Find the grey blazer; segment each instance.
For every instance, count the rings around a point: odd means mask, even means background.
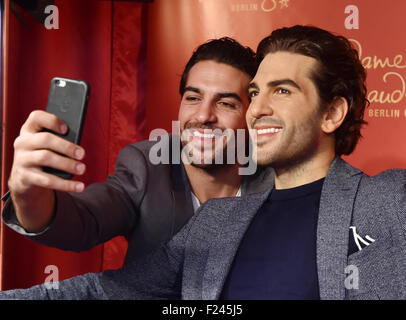
[[[153,165],[149,159],[150,148],[158,142],[145,140],[125,147],[118,155],[114,174],[108,176],[106,182],[90,184],[81,194],[56,192],[56,211],[51,225],[43,232],[36,234],[28,233],[18,224],[9,193],[2,198],[6,201],[2,212],[4,224],[34,241],[49,246],[77,252],[87,250],[116,236],[125,236],[128,241],[128,247],[126,261],[144,256],[152,251],[160,245],[167,242],[179,231],[194,214],[192,202],[190,185],[183,165],[174,163]],[[241,188],[242,195],[262,191],[268,188],[273,182],[273,170],[259,170],[252,176],[245,176]],[[169,159],[172,159],[172,139],[179,137],[169,135]]]
[[[405,190],[406,170],[388,170],[374,177],[369,177],[337,157],[329,170],[322,189],[317,232],[317,261],[318,277],[321,299],[406,299],[406,194]],[[171,241],[143,259],[131,263],[119,270],[96,274],[92,273],[59,282],[59,289],[46,289],[44,285],[36,286],[26,290],[16,290],[0,292],[0,298],[7,299],[178,299],[218,299],[240,242],[250,222],[269,194],[272,187],[267,191],[239,198],[212,199],[204,204],[188,223]],[[360,236],[370,235],[376,241],[363,249],[348,256],[349,226],[356,226]],[[345,271],[349,265],[356,268],[358,277],[357,286],[348,288],[345,284],[348,276]]]

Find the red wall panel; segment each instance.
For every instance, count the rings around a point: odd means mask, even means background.
[[[7,96],[5,117],[3,121],[3,151],[4,152],[2,194],[7,190],[7,181],[13,158],[13,141],[17,136],[21,126],[31,111],[35,109],[45,109],[50,82],[53,77],[58,76],[87,80],[93,87],[82,139],[82,144],[87,151],[86,161],[90,164],[82,180],[86,183],[103,180],[108,170],[108,142],[111,75],[111,3],[103,1],[54,1],[59,10],[59,29],[49,30],[35,21],[23,10],[19,10],[27,26],[19,22],[13,14],[9,14],[7,53]],[[66,278],[82,273],[92,271],[96,272],[101,270],[102,246],[80,254],[49,248],[33,243],[2,225],[2,289],[31,286],[44,281],[47,276],[44,272],[47,265],[58,266],[60,279]]]
[[[398,89],[398,101],[373,101],[364,118],[370,123],[362,132],[364,137],[354,153],[345,159],[370,174],[375,174],[385,169],[405,167],[406,157],[406,132],[404,128],[406,117],[405,83],[406,75],[406,41],[404,35],[404,21],[403,14],[406,9],[406,2],[402,0],[392,0],[388,2],[377,0],[336,0],[332,1],[314,0],[155,0],[150,9],[148,41],[147,72],[147,132],[155,128],[162,128],[170,132],[172,120],[176,120],[180,98],[177,92],[181,73],[192,51],[200,44],[210,39],[225,36],[232,37],[256,50],[257,44],[275,28],[300,24],[317,26],[358,41],[362,47],[362,55],[368,74],[367,82],[370,95],[372,91],[385,92],[384,97]],[[347,29],[344,23],[349,14],[344,13],[347,5],[356,5],[359,13],[359,29]],[[388,58],[389,63],[383,65],[378,63],[375,68],[368,63],[376,57],[382,61]],[[394,58],[399,63],[394,67]],[[385,82],[383,77],[389,72]]]

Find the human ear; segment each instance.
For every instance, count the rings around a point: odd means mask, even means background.
[[[338,129],[344,120],[348,112],[349,108],[347,100],[343,97],[337,97],[330,103],[327,110],[324,114],[322,119],[321,128],[325,134],[333,133],[337,129]]]

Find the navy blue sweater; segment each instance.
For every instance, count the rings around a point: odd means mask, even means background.
[[[255,216],[243,238],[234,260],[222,292],[220,299],[319,299],[319,293],[316,258],[316,239],[318,212],[322,186],[325,179],[321,179],[312,183],[290,189],[278,190],[274,189],[267,200]]]

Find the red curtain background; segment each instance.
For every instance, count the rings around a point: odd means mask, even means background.
[[[29,112],[37,108],[45,108],[49,83],[53,76],[62,76],[82,79],[91,83],[92,91],[82,142],[87,151],[88,170],[84,178],[85,183],[104,180],[108,172],[112,172],[117,153],[126,144],[146,138],[151,129],[162,128],[171,131],[171,121],[176,120],[179,102],[178,85],[186,61],[197,46],[208,39],[230,36],[255,50],[258,42],[276,28],[298,24],[312,24],[346,36],[362,49],[361,57],[368,74],[368,87],[371,104],[365,117],[369,124],[363,131],[364,136],[353,155],[345,159],[370,174],[375,174],[387,168],[404,168],[406,157],[404,142],[406,137],[404,126],[406,118],[405,87],[406,55],[403,20],[406,4],[405,0],[392,0],[388,2],[377,0],[336,0],[332,1],[318,0],[156,0],[145,5],[133,1],[55,0],[59,13],[59,30],[48,30],[22,12],[27,27],[22,26],[9,11],[5,11],[5,65],[6,71],[3,94],[3,127],[2,194],[7,190],[7,179],[10,171],[13,151],[12,144]],[[97,271],[120,267],[127,247],[124,238],[117,238],[88,252],[77,254],[36,245],[2,226],[1,250],[2,256],[2,289],[30,286],[45,281],[45,265],[55,265],[59,267],[61,279],[89,271]],[[350,4],[358,10],[359,28],[348,29],[350,14],[346,9]]]
[[[7,20],[4,25],[5,74],[3,131],[2,194],[7,191],[7,180],[10,172],[13,156],[13,141],[17,136],[21,126],[31,111],[35,109],[45,109],[50,82],[53,77],[58,76],[84,80],[91,84],[91,95],[81,143],[86,150],[87,173],[82,178],[86,184],[97,181],[103,181],[109,172],[113,172],[115,159],[119,150],[125,145],[144,138],[144,113],[139,110],[140,104],[144,104],[145,48],[144,32],[147,10],[146,4],[130,2],[87,0],[55,0],[59,13],[59,29],[48,30],[41,24],[37,22],[25,11],[18,8],[26,25],[22,24],[8,8],[8,1],[6,1],[5,16]],[[89,251],[78,254],[45,247],[31,242],[2,225],[1,230],[1,254],[2,258],[1,285],[2,290],[20,287],[28,287],[44,281],[47,275],[43,272],[48,264],[58,266],[60,280],[79,274],[120,267],[126,250],[126,241],[122,238],[117,238],[104,245],[100,245]]]

